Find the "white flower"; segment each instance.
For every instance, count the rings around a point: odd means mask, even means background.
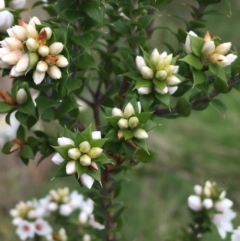
[[[200,211],[202,208],[202,202],[200,197],[195,195],[192,195],[188,197],[188,206],[191,210],[199,212],[197,211]]]
[[[75,210],[76,209],[80,209],[82,207],[83,201],[83,195],[79,194],[77,191],[73,191],[70,195],[69,205]]]
[[[12,26],[14,19],[13,14],[10,12],[6,10],[2,11],[0,13],[0,32],[4,32],[9,28]]]
[[[89,155],[85,154],[80,157],[80,162],[82,166],[89,166],[91,163],[91,159]]]
[[[61,206],[60,204],[59,213],[63,216],[68,216],[73,212],[73,208],[68,204],[62,204]]]
[[[46,236],[52,233],[52,228],[47,221],[46,221],[42,219],[38,219],[34,222],[35,232],[36,234],[40,236]]]
[[[154,75],[154,73],[152,69],[147,66],[143,66],[140,71],[142,75],[143,78],[146,79],[152,79]]]
[[[90,155],[90,158],[94,159],[97,158],[102,154],[103,150],[103,149],[98,147],[94,147],[93,148],[92,147],[88,153],[89,157]]]
[[[105,229],[105,226],[97,222],[96,221],[93,214],[91,216],[90,214],[89,223],[93,228],[100,230]]]
[[[21,105],[27,102],[28,97],[26,92],[25,89],[22,88],[18,90],[16,96],[16,102],[20,105]]]
[[[112,116],[123,116],[123,113],[121,109],[115,107],[115,108],[112,109]]]
[[[147,132],[143,129],[140,128],[135,131],[134,132],[134,137],[138,139],[147,139],[148,137],[148,136]]]
[[[233,230],[233,233],[231,237],[231,241],[239,241],[240,239],[240,227],[237,228],[239,229]]]
[[[48,74],[51,78],[56,79],[60,79],[62,75],[61,72],[61,71],[57,66],[53,65],[54,66],[50,66],[47,71]]]
[[[222,213],[220,213],[214,214],[212,221],[213,223],[216,227],[217,228],[220,235],[222,239],[225,239],[226,237],[227,232],[231,232],[233,230],[233,226],[231,222],[231,220],[235,218],[236,214],[237,213],[233,212],[230,208]]]
[[[122,118],[117,122],[119,123],[117,123],[120,129],[127,129],[128,127],[128,120],[123,118]]]
[[[81,175],[80,180],[84,186],[88,187],[87,188],[91,189],[92,186],[94,182],[94,179],[90,176],[87,174],[85,173]]]
[[[205,209],[211,209],[213,207],[213,203],[212,199],[208,198],[207,198],[203,200],[202,204]]]
[[[221,200],[216,202],[214,206],[217,211],[219,212],[223,212],[231,208],[233,204],[233,202],[229,199],[225,198]]]
[[[72,148],[68,150],[68,155],[71,159],[76,160],[80,157],[81,153],[79,149],[77,148]]]
[[[151,93],[152,90],[151,87],[141,87],[137,88],[138,93],[141,95],[145,95]]]
[[[139,71],[141,71],[141,68],[144,66],[146,66],[146,64],[143,57],[139,56],[137,56],[135,62],[136,60],[136,65]]]
[[[29,238],[33,238],[35,234],[35,229],[34,224],[29,222],[25,220],[21,220],[23,221],[19,223],[16,231],[17,234],[21,240],[25,240]]]
[[[49,53],[52,55],[56,55],[62,52],[64,45],[62,43],[58,42],[55,42],[49,46]]]
[[[91,241],[91,236],[89,234],[85,234],[83,237],[82,241]]]
[[[132,115],[135,114],[134,108],[133,107],[131,103],[127,103],[127,104],[124,109],[123,113],[123,117],[127,119]]]
[[[81,142],[79,146],[80,152],[83,153],[88,153],[89,152],[91,147],[88,141],[83,141],[85,142]]]
[[[75,161],[69,161],[66,166],[66,172],[68,175],[72,175],[72,174],[76,173],[76,165]]]
[[[81,224],[85,224],[88,220],[89,216],[86,212],[83,211],[79,213],[78,219]]]

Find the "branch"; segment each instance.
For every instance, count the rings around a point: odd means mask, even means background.
[[[220,94],[222,93],[220,92],[215,89],[212,92],[200,98],[195,100],[190,103],[192,109],[196,108],[197,107],[202,104],[210,102],[211,100]],[[156,108],[154,112],[155,117],[156,116],[160,116],[171,115],[177,114],[175,108],[163,109]],[[240,82],[240,80],[239,76],[237,76],[230,78],[228,81],[228,91],[230,91],[232,87]]]

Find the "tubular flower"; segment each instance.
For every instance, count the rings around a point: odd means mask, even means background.
[[[216,184],[209,181],[207,181],[204,186],[196,185],[194,189],[196,195],[191,195],[188,199],[188,206],[190,210],[194,213],[199,217],[203,212],[203,216],[207,214],[209,216],[208,219],[211,220],[212,224],[215,225],[222,239],[226,239],[227,232],[233,232],[233,226],[231,222],[234,217],[235,219],[236,213],[231,210],[233,202],[225,197],[226,193],[225,191],[221,192],[217,187]],[[209,212],[206,210],[210,210]]]
[[[173,94],[177,89],[176,85],[178,85],[181,81],[176,75],[178,71],[179,67],[171,64],[172,60],[172,54],[168,55],[166,51],[159,55],[158,49],[154,49],[150,56],[148,62],[147,60],[147,65],[143,57],[139,56],[136,57],[136,65],[141,74],[144,79],[148,81],[140,87],[137,88],[138,93],[142,95],[149,94],[154,90],[158,93],[162,95],[168,93]],[[174,90],[170,88],[175,87]]]
[[[36,25],[41,25],[41,21],[36,17],[30,19],[28,24],[20,20],[17,25],[7,29],[8,37],[1,41],[0,56],[0,68],[11,68],[10,75],[12,77],[16,77],[24,75],[33,68],[33,80],[36,84],[40,84],[44,79],[47,73],[52,79],[60,79],[62,76],[61,69],[69,65],[68,61],[66,57],[60,53],[64,50],[64,45],[60,42],[54,42],[49,44],[52,34],[52,30],[48,27],[44,27],[39,31],[37,30]]]
[[[230,65],[234,62],[237,57],[237,55],[233,54],[232,53],[228,54],[230,50],[232,44],[230,42],[219,44],[218,45],[213,41],[209,32],[207,32],[204,38],[204,43],[201,50],[201,60],[204,65],[207,65],[211,63],[220,65],[220,66],[224,67]],[[190,38],[190,34],[192,36],[198,37],[197,36],[194,32],[190,31],[187,36],[185,43],[185,49],[188,54],[192,54],[192,46]]]

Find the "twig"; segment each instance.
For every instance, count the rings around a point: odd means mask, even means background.
[[[78,96],[78,98],[82,100],[91,107],[93,107],[93,103],[84,97],[82,96]]]
[[[104,97],[108,97],[107,96],[111,91],[115,85],[115,83],[113,82],[109,85],[108,86],[105,92],[106,93],[101,94],[103,95],[99,97],[99,101],[100,103],[106,98]]]

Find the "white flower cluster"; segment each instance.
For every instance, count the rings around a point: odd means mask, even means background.
[[[47,196],[42,199],[18,203],[14,209],[10,210],[10,214],[13,218],[13,224],[17,226],[16,232],[21,240],[25,240],[28,238],[32,238],[36,235],[44,237],[48,240],[53,240],[53,229],[50,224],[45,220],[56,214],[66,217],[70,216],[74,211],[78,210],[79,214],[78,219],[79,225],[87,225],[92,227],[96,229],[104,229],[105,227],[101,224],[95,221],[94,214],[93,216],[94,204],[91,199],[84,200],[84,196],[80,194],[76,191],[70,193],[68,188],[64,188],[56,190],[51,190]],[[67,235],[64,229],[62,228],[58,231],[59,241],[67,241]],[[83,241],[87,236],[85,235]]]
[[[204,38],[205,43],[204,44],[201,51],[202,55],[201,57],[203,64],[208,64],[210,63],[217,64],[223,67],[230,65],[236,60],[237,56],[237,55],[230,53],[229,55],[228,53],[230,50],[231,46],[231,42],[223,43],[216,46],[215,42],[212,39],[209,33],[210,32],[207,32]],[[197,37],[196,33],[192,31],[190,31],[187,36],[185,43],[185,49],[188,54],[192,53],[191,41],[189,35],[195,36]]]
[[[74,142],[72,139],[64,137],[60,137],[57,142],[59,146],[72,145],[72,148],[69,148],[68,153],[69,158],[73,159],[67,163],[66,168],[66,173],[69,175],[75,174],[77,171],[76,162],[79,161],[82,166],[90,166],[94,169],[99,169],[95,161],[94,163],[94,159],[98,157],[102,154],[103,149],[98,147],[91,147],[88,141],[83,142],[77,147],[74,146]],[[81,175],[80,179],[83,185],[84,185],[90,189],[94,183],[94,179],[86,173],[85,173]],[[52,160],[55,164],[60,165],[64,160],[64,158],[58,153],[57,153],[53,156]],[[92,138],[95,139],[101,139],[101,132],[99,131],[93,131],[92,134]]]
[[[0,28],[0,32],[4,32],[13,25],[14,17],[12,13],[7,10],[5,10],[1,11],[2,9],[6,8],[5,2],[4,0],[0,0]],[[13,0],[9,2],[9,7],[13,9],[17,9],[22,8],[25,6],[26,2],[26,0]]]
[[[159,54],[158,50],[154,49],[150,56],[149,63],[147,64],[142,56],[137,56],[136,59],[136,65],[141,74],[143,78],[147,80],[151,80],[155,79],[158,81],[163,82],[167,85],[162,89],[161,90],[158,86],[154,85],[154,90],[160,94],[162,95],[168,93],[172,94],[176,91],[178,87],[175,85],[177,85],[181,82],[179,78],[175,75],[178,71],[179,70],[179,66],[171,65],[172,59],[172,54],[167,55],[167,52],[163,52],[162,54]],[[137,88],[139,94],[144,95],[144,94],[148,94],[152,92],[152,87],[143,87],[145,86]]]
[[[36,27],[37,25],[41,25],[41,21],[36,17],[30,19],[28,24],[20,20],[19,21],[19,25],[14,26],[11,28],[7,29],[8,37],[1,41],[0,56],[0,68],[11,68],[10,75],[12,77],[16,77],[25,75],[28,71],[36,67],[33,74],[33,79],[36,84],[40,84],[44,79],[47,72],[52,79],[60,79],[62,75],[60,68],[68,66],[68,61],[65,56],[60,54],[65,46],[60,42],[55,42],[49,45],[48,46],[48,41],[52,35],[52,31],[50,27],[45,27],[38,31]]]
[[[121,131],[125,129],[129,129],[134,132],[133,133],[134,137],[138,139],[146,139],[148,138],[148,134],[147,133],[144,129],[140,128],[139,127],[139,120],[135,115],[135,111],[132,104],[128,102],[123,111],[116,107],[112,109],[112,116],[121,116],[121,118],[117,123],[120,129],[118,132],[118,136],[120,140],[121,139],[123,135]],[[141,105],[139,101],[138,103],[138,113],[142,112],[141,111]]]
[[[188,201],[188,206],[192,211],[196,212],[200,212],[210,210],[214,212],[208,212],[214,214],[211,218],[212,223],[216,226],[220,235],[223,240],[226,236],[227,232],[233,232],[233,226],[231,222],[232,219],[235,218],[236,214],[231,208],[234,203],[229,199],[224,197],[226,196],[226,191],[219,192],[217,188],[216,184],[209,181],[207,181],[204,186],[196,185],[194,189],[196,195],[189,196]]]

